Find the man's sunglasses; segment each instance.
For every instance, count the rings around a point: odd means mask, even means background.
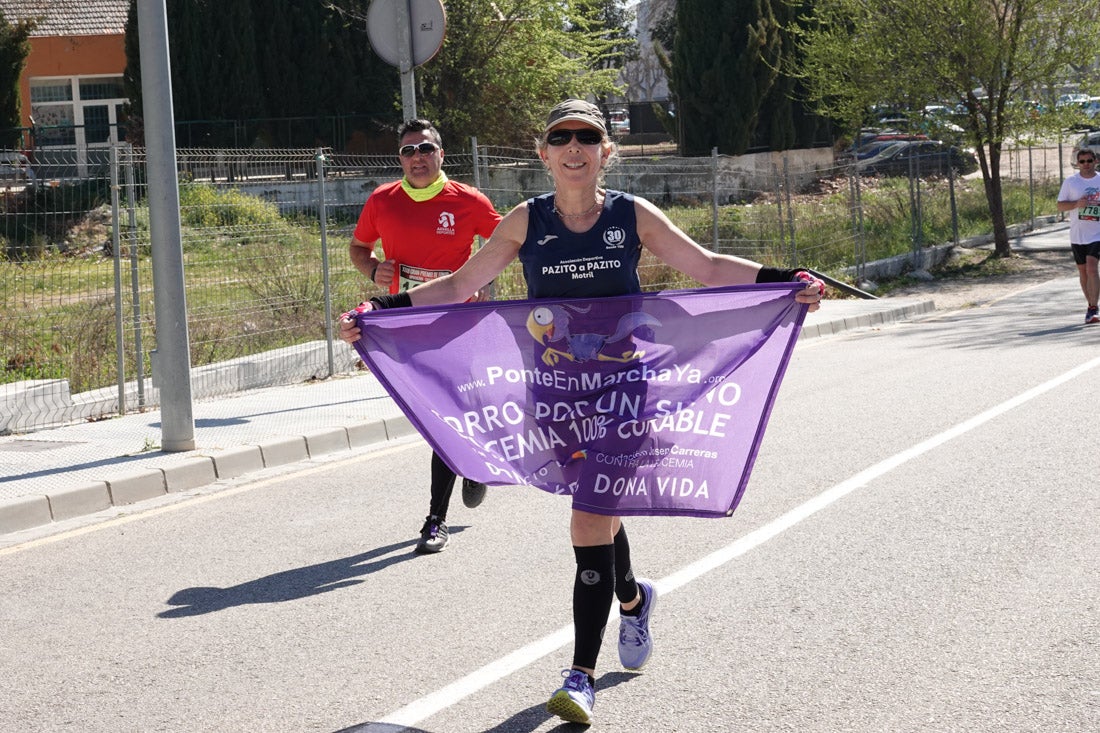
[[[1093,158],[1089,158],[1087,159],[1078,159],[1078,164],[1090,164],[1095,163],[1095,159]]]
[[[579,129],[576,130],[559,128],[548,133],[546,137],[547,144],[551,146],[562,146],[567,144],[575,137],[578,143],[585,145],[595,145],[601,143],[603,139],[602,134],[597,130],[589,128]]]
[[[416,145],[405,145],[400,147],[399,151],[399,155],[404,158],[411,158],[418,152],[423,155],[430,155],[440,148],[435,144],[431,142],[423,142]]]

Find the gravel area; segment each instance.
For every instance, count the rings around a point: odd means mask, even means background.
[[[1016,289],[1027,287],[1060,278],[1077,278],[1077,270],[1067,244],[1065,251],[1025,251],[1004,259],[994,258],[989,250],[961,250],[941,266],[932,271],[932,280],[922,280],[906,277],[893,281],[880,283],[876,295],[883,298],[923,296],[933,297],[938,311],[979,307],[1010,294]]]

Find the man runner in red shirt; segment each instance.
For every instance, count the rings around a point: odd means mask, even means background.
[[[457,270],[471,255],[475,235],[489,238],[501,218],[487,197],[472,186],[449,180],[442,168],[444,153],[440,134],[431,122],[420,118],[404,122],[398,130],[399,158],[404,174],[401,180],[381,185],[374,190],[363,207],[349,247],[352,264],[376,285],[394,294]],[[449,536],[446,519],[450,499],[457,476],[434,452],[431,463],[431,504],[415,549],[417,553],[436,553],[445,549]],[[484,484],[463,479],[462,490],[464,504],[472,509],[480,504],[487,490]],[[471,300],[487,300],[487,292],[471,293]],[[384,259],[380,260],[374,249],[380,241]]]

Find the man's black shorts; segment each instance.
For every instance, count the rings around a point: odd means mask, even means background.
[[[1087,244],[1071,244],[1074,259],[1077,265],[1082,265],[1086,264],[1086,257],[1089,256],[1100,259],[1100,241]]]

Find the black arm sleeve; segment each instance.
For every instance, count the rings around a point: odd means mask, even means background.
[[[756,283],[785,282],[792,282],[797,279],[796,275],[803,271],[796,269],[781,269],[769,267],[762,267],[758,272],[756,278]]]
[[[392,308],[412,307],[411,297],[407,291],[403,291],[396,294],[389,294],[370,298],[370,301],[376,310]]]

